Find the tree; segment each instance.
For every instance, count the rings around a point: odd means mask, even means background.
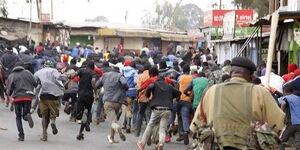
[[[153,14],[149,11],[144,11],[144,15],[142,19],[142,24],[147,27],[154,28],[161,28],[168,29],[183,30],[199,28],[203,21],[202,17],[203,13],[202,11],[197,5],[193,4],[188,4],[181,6],[180,7],[178,2],[174,7],[170,2],[166,1],[162,4],[160,4],[156,1],[154,4],[155,8],[155,13]]]
[[[253,9],[258,13],[258,17],[262,17],[268,14],[268,0],[234,0],[232,1],[234,5],[237,9]]]
[[[197,5],[193,4],[186,4],[181,7],[181,11],[182,11],[181,15],[185,16],[187,22],[185,28],[186,29],[194,29],[198,28],[203,25],[203,12]]]
[[[0,16],[5,17],[7,18],[8,14],[8,12],[6,2],[5,0],[0,0]]]
[[[97,16],[96,18],[90,19],[86,19],[85,22],[109,22],[109,20],[104,16]]]

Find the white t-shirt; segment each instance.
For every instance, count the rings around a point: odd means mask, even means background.
[[[270,87],[274,88],[279,92],[283,93],[283,85],[285,82],[282,77],[279,77],[281,76],[275,74],[272,72],[271,71],[270,78]],[[266,76],[263,76],[259,77],[261,80],[262,84],[266,87],[267,85],[266,80]]]

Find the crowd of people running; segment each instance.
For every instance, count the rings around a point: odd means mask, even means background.
[[[63,107],[64,112],[70,116],[70,122],[76,122],[80,124],[77,140],[84,140],[84,131],[89,132],[91,122],[99,124],[105,120],[111,122],[111,129],[108,133],[107,139],[111,144],[119,142],[114,135],[118,135],[120,140],[126,141],[125,131],[128,134],[132,133],[141,140],[137,141],[138,148],[143,150],[146,144],[156,143],[157,149],[162,149],[165,143],[170,142],[172,136],[178,134],[177,141],[188,145],[191,133],[190,128],[193,117],[206,90],[214,85],[228,82],[231,77],[231,69],[233,65],[229,59],[222,64],[217,64],[215,55],[208,49],[194,49],[193,47],[177,52],[169,51],[166,56],[160,51],[150,50],[146,47],[141,50],[139,55],[133,52],[127,53],[120,51],[117,46],[110,52],[97,49],[93,50],[92,46],[81,47],[79,43],[72,49],[62,51],[60,47],[49,43],[43,44],[41,43],[34,49],[23,46],[14,46],[1,47],[1,58],[0,95],[2,100],[11,111],[15,111],[19,141],[24,141],[25,137],[22,124],[22,119],[28,122],[30,127],[34,126],[31,115],[36,111],[41,119],[43,130],[41,140],[48,141],[47,131],[49,124],[55,136],[60,129],[56,125],[56,119],[59,115],[59,108]],[[281,77],[272,72],[269,91],[279,103],[286,103],[284,96],[290,90],[288,82],[300,75],[296,65],[289,65],[289,74]],[[252,82],[257,85],[266,86],[265,63],[256,68]],[[142,133],[142,126],[146,122],[146,129]],[[292,109],[291,116],[299,111]],[[291,133],[284,137],[286,142]]]

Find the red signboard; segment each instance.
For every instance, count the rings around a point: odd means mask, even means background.
[[[212,10],[204,13],[204,27],[206,27],[213,26],[211,27],[222,26],[223,24],[223,22],[224,14],[230,11],[236,11],[236,25],[241,26],[249,26],[249,21],[250,23],[253,19],[254,10],[252,9],[245,9],[243,10]]]
[[[41,14],[41,21],[44,22],[50,22],[50,14],[46,13],[42,13],[44,14]]]

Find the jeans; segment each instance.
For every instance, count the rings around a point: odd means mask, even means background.
[[[176,119],[177,105],[177,101],[173,101],[173,108],[171,114],[171,116],[168,122],[168,126],[169,126],[174,123],[175,119]]]
[[[159,144],[163,144],[165,141],[166,132],[167,126],[168,121],[171,114],[171,111],[169,110],[152,110],[152,111],[149,123],[148,124],[142,137],[141,143],[142,142],[144,144],[147,142],[150,137],[153,127],[159,124]]]
[[[16,123],[19,134],[19,136],[24,136],[24,132],[22,124],[22,117],[26,122],[27,120],[27,115],[30,111],[31,105],[31,101],[19,101],[21,102],[16,102],[14,103],[16,118]]]
[[[146,102],[148,103],[139,102],[141,103],[138,103],[139,107],[139,109],[137,117],[136,126],[135,125],[136,129],[136,133],[140,134],[138,133],[140,133],[143,120],[145,117],[147,124],[149,121],[151,112],[150,108],[148,104],[150,103]]]
[[[101,112],[104,106],[103,101],[103,94],[100,94],[99,97],[99,101],[98,99],[96,110],[95,111],[97,120],[98,118],[99,120],[101,116]]]
[[[136,124],[136,121],[138,116],[139,108],[139,104],[137,100],[135,99],[133,102],[133,111],[132,122],[135,128]]]
[[[294,144],[297,150],[300,149],[300,125],[294,125],[288,124],[290,125],[287,125],[281,137],[281,141],[283,142],[287,142],[290,137],[294,137],[294,143],[296,144]],[[280,150],[284,150],[284,145],[280,145],[279,148]]]
[[[179,102],[178,100],[177,107],[177,112],[180,120],[181,117],[182,125],[182,131],[185,132],[189,132],[189,116],[191,112],[192,107],[192,103],[190,102],[180,100]]]

